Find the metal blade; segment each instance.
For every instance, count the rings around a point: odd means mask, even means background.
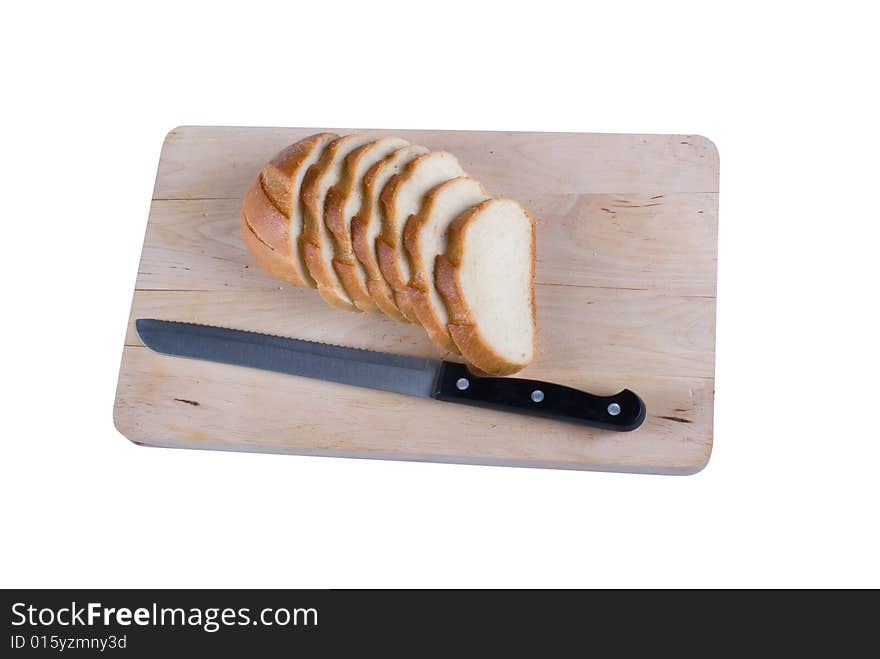
[[[431,359],[410,357],[232,329],[189,323],[151,319],[136,319],[137,333],[145,346],[159,353],[243,366],[417,396],[431,397],[437,372],[443,362]]]

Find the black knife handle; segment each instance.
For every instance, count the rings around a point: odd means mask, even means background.
[[[625,390],[611,396],[602,397],[562,385],[533,380],[504,377],[480,377],[472,375],[464,365],[444,361],[435,383],[433,398],[444,401],[459,403],[583,424],[614,431],[631,431],[640,426],[645,419],[646,409],[643,401],[633,391]]]

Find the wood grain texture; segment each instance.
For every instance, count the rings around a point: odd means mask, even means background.
[[[451,358],[433,346],[419,327],[394,322],[378,314],[347,313],[329,308],[315,292],[273,281],[254,264],[242,244],[237,225],[241,197],[254,174],[279,148],[321,129],[179,127],[168,134],[162,152],[122,359],[114,416],[119,431],[136,443],[158,446],[636,472],[686,474],[702,469],[712,451],[718,182],[718,156],[712,143],[699,136],[423,131],[373,131],[379,135],[397,135],[433,149],[451,150],[490,193],[520,199],[536,218],[538,251],[536,296],[539,332],[538,357],[521,376],[553,381],[607,395],[627,386],[645,398],[649,417],[638,431],[620,434],[247,369],[156,355],[142,346],[133,328],[139,316],[194,321],[404,354]]]

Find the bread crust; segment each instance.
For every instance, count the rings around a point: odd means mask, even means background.
[[[408,287],[408,293],[411,306],[420,323],[437,346],[449,352],[460,355],[460,350],[452,339],[447,325],[436,314],[431,301],[429,290],[430,279],[433,275],[434,263],[429,264],[425,262],[418,248],[420,234],[431,213],[439,195],[451,184],[462,178],[466,179],[470,177],[458,177],[437,185],[425,195],[423,205],[419,213],[410,217],[407,221],[403,233],[404,253],[409,263],[411,275]],[[484,194],[485,190],[481,184],[477,183]]]
[[[419,323],[410,301],[406,283],[397,267],[395,248],[379,235],[376,239],[375,244],[375,251],[379,268],[385,280],[390,287],[395,306],[407,322]]]
[[[271,203],[262,186],[260,176],[256,176],[244,196],[240,212],[242,236],[245,245],[258,264],[273,277],[298,286],[309,286],[310,282],[303,279],[295,265],[289,241],[289,220]]]
[[[376,253],[380,271],[393,290],[396,303],[402,314],[412,322],[419,323],[410,294],[408,277],[404,275],[401,267],[400,254],[403,250],[401,234],[409,217],[398,217],[396,203],[400,188],[416,175],[423,162],[429,162],[430,158],[450,156],[457,165],[459,161],[447,152],[438,151],[427,153],[412,160],[396,175],[389,180],[379,197],[382,210],[382,227],[376,242]],[[458,175],[464,175],[463,169]]]
[[[244,209],[240,213],[240,227],[244,244],[259,266],[273,278],[297,285],[302,285],[297,273],[293,270],[289,259],[283,257],[265,243],[255,234],[246,217]]]
[[[352,219],[350,228],[353,252],[363,267],[367,278],[367,286],[371,299],[384,314],[393,319],[403,322],[410,322],[399,310],[391,288],[382,275],[374,250],[375,246],[369,239],[369,229],[372,223],[380,222],[380,218],[373,217],[373,202],[381,196],[382,190],[376,189],[378,175],[395,156],[396,151],[371,167],[363,177],[364,193],[362,207]]]
[[[328,305],[333,307],[349,311],[359,311],[348,298],[343,296],[334,282],[329,286],[325,283],[327,279],[326,267],[321,248],[301,237],[300,246],[308,269],[316,281],[318,292]]]
[[[318,133],[290,145],[276,154],[262,169],[245,194],[241,207],[243,240],[256,261],[274,277],[299,286],[315,287],[315,283],[294,252],[296,245],[291,236],[291,215],[292,203],[298,200],[298,191],[293,190],[294,179],[306,159],[327,140],[336,136],[330,133]]]
[[[400,313],[394,300],[392,290],[383,279],[373,252],[369,247],[368,230],[369,219],[364,219],[364,213],[368,212],[363,208],[352,218],[351,227],[351,235],[354,254],[365,270],[367,277],[366,285],[372,301],[386,316],[401,322],[408,322],[406,318]],[[370,204],[369,199],[365,196],[364,206]],[[369,172],[364,178],[365,183],[369,176]]]
[[[327,192],[324,217],[325,223],[333,238],[335,255],[331,263],[342,285],[352,302],[360,311],[373,312],[379,310],[371,297],[365,282],[362,282],[351,258],[346,256],[344,249],[341,245],[344,241],[339,236],[345,233],[344,228],[343,210],[346,202],[346,197],[340,186],[331,186]],[[350,248],[351,241],[349,237],[348,244]]]
[[[372,150],[390,142],[403,142],[401,146],[406,146],[407,142],[393,138],[385,138],[359,147],[346,156],[343,163],[343,173],[338,183],[330,187],[327,193],[324,212],[324,221],[333,239],[334,256],[333,267],[353,303],[362,311],[374,312],[379,310],[371,296],[365,279],[360,276],[354,253],[350,228],[345,221],[344,213],[349,197],[358,185],[363,185],[363,181],[359,180],[357,175],[361,160]]]
[[[398,220],[393,206],[393,202],[398,188],[408,177],[407,173],[412,171],[418,161],[425,156],[421,156],[406,165],[401,173],[394,175],[386,184],[379,197],[379,203],[382,209],[382,226],[379,234],[376,239],[375,246],[376,259],[382,276],[391,288],[395,303],[400,312],[408,322],[417,323],[418,320],[411,306],[407,290],[407,283],[404,279],[396,261],[397,236],[394,228]]]
[[[319,292],[326,302],[334,307],[351,311],[360,311],[349,296],[342,280],[330,268],[330,264],[324,260],[321,245],[323,238],[319,225],[323,220],[323,208],[318,208],[317,190],[320,179],[331,165],[339,149],[344,147],[349,136],[342,136],[326,146],[320,159],[309,167],[303,180],[300,193],[304,208],[304,221],[303,232],[300,238],[300,244],[308,270],[315,281]]]
[[[433,343],[442,349],[453,354],[460,354],[460,350],[452,339],[448,327],[439,322],[430,304],[429,293],[425,290],[409,287],[408,294],[410,305],[420,323]]]
[[[499,198],[493,198],[476,205],[458,216],[450,225],[447,231],[447,252],[436,257],[435,268],[435,285],[446,305],[449,316],[448,330],[452,339],[465,359],[484,372],[495,375],[509,375],[520,371],[531,362],[522,363],[512,362],[496,352],[481,336],[474,317],[461,291],[459,273],[464,253],[467,226],[487,205],[497,202]],[[536,251],[536,232],[534,220],[525,208],[520,206],[529,220],[531,227],[531,261],[530,284],[533,331],[532,356],[536,350],[537,329],[534,290]]]
[[[261,170],[261,179],[267,195],[272,202],[284,215],[289,216],[292,203],[298,199],[298,191],[293,190],[293,181],[304,161],[313,153],[314,149],[331,138],[336,139],[339,135],[324,132],[312,135],[286,147],[277,153]]]

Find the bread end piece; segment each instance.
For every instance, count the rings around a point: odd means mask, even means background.
[[[527,211],[515,201],[495,198],[481,203],[458,216],[448,228],[448,247],[445,254],[437,256],[435,263],[435,284],[446,305],[449,318],[448,329],[451,337],[465,359],[484,372],[496,375],[509,375],[524,369],[534,358],[537,333],[534,294],[535,256],[535,223]],[[528,263],[520,263],[522,290],[507,289],[516,278],[515,264],[507,262],[512,251],[520,258],[528,258]],[[505,222],[528,222],[503,233],[497,230]],[[488,245],[479,244],[487,231],[493,232],[492,250],[487,250]],[[528,326],[513,328],[497,324],[509,322],[511,318]],[[495,239],[501,240],[505,235],[516,242],[511,245],[497,245]],[[476,265],[487,269],[480,272],[467,272]],[[498,311],[513,310],[502,319]],[[528,304],[528,310],[518,308],[517,304]],[[516,333],[512,341],[503,335]],[[520,245],[522,240],[528,240],[529,245]],[[474,308],[484,304],[487,308]]]
[[[240,225],[243,242],[259,266],[274,278],[299,286],[312,286],[311,282],[306,282],[295,267],[289,241],[289,234],[287,228],[288,220],[271,202],[263,189],[259,175],[257,176],[247,191],[243,200],[240,215]]]

